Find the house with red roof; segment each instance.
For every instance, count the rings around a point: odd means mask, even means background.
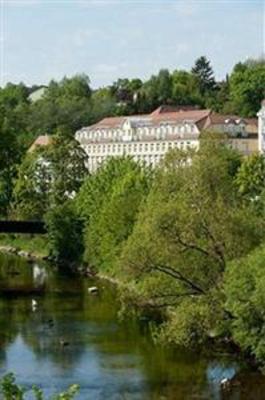
[[[110,157],[129,155],[138,162],[153,166],[159,163],[169,149],[175,148],[184,149],[192,148],[197,149],[199,145],[201,131],[212,131],[217,134],[222,133],[227,135],[229,145],[245,154],[250,154],[258,150],[258,119],[243,119],[237,116],[217,114],[209,109],[200,109],[195,106],[161,106],[149,114],[112,117],[105,118],[95,124],[81,129],[76,132],[75,137],[79,142],[88,155],[88,168],[90,172],[95,171],[104,161]]]

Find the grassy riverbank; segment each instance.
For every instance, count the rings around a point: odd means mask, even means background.
[[[44,257],[48,256],[48,243],[46,235],[26,235],[18,234],[20,235],[8,234],[0,234],[0,246],[10,246],[27,252],[37,257]]]

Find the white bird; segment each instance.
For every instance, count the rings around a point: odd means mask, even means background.
[[[227,378],[223,378],[220,383],[220,384],[224,389],[228,388],[230,384],[230,380]]]
[[[37,309],[38,304],[36,300],[34,299],[32,299],[32,310],[34,313]]]
[[[91,287],[89,287],[88,290],[89,293],[93,294],[98,293],[98,288],[95,286]]]

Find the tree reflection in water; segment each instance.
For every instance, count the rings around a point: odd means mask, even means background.
[[[44,388],[47,395],[60,391],[72,383],[78,383],[81,387],[79,399],[131,399],[152,400],[160,399],[179,400],[196,398],[205,399],[246,399],[242,385],[234,388],[228,393],[221,393],[220,388],[220,378],[230,377],[240,366],[229,358],[225,359],[206,358],[183,350],[169,350],[153,346],[149,335],[137,321],[131,320],[120,321],[117,317],[119,305],[115,298],[115,289],[101,282],[96,282],[100,293],[96,296],[89,294],[87,288],[96,284],[80,277],[60,274],[53,268],[38,263],[31,265],[16,257],[0,257],[0,287],[36,287],[45,285],[45,294],[35,297],[16,294],[12,297],[0,296],[0,373],[4,374],[8,370],[17,373],[18,381],[29,386],[36,384]],[[255,380],[253,376],[253,385],[249,389],[256,394],[255,400],[263,399],[254,387]],[[32,310],[32,298],[37,302],[36,311]],[[259,384],[265,388],[264,378],[259,379]]]

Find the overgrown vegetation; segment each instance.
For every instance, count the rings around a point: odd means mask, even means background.
[[[90,177],[85,168],[86,156],[73,139],[73,131],[106,115],[128,114],[151,111],[160,104],[194,104],[244,116],[253,116],[257,112],[264,93],[265,78],[264,60],[252,61],[237,65],[225,82],[216,82],[209,61],[200,57],[191,72],[163,70],[144,83],[139,80],[119,80],[110,87],[92,91],[85,75],[50,83],[43,98],[35,103],[28,101],[29,90],[22,85],[8,85],[0,91],[0,133],[3,140],[0,144],[0,215],[31,219],[44,219],[47,225],[50,254],[63,265],[84,262],[100,273],[113,275],[124,283],[122,297],[131,308],[158,310],[162,321],[155,333],[157,340],[185,346],[198,346],[213,340],[234,342],[265,366],[264,323],[264,286],[265,256],[264,252],[265,222],[265,160],[260,154],[244,158],[227,147],[224,142],[211,135],[202,135],[198,151],[171,150],[160,165],[153,170],[137,164],[129,157],[112,158]],[[25,154],[25,150],[34,136],[46,132],[52,134],[53,140],[49,146]]]
[[[30,392],[32,398],[36,400],[45,400],[43,392],[38,386],[34,386],[29,390],[16,383],[16,379],[14,374],[10,373],[2,377],[0,381],[0,394],[2,400],[23,400],[27,398]],[[53,396],[51,400],[70,400],[74,399],[79,389],[78,385],[71,385],[66,391],[59,394]]]
[[[262,271],[265,267],[263,246],[265,230],[265,187],[263,173],[264,156],[255,155],[242,159],[240,155],[209,135],[204,137],[200,149],[196,152],[191,149],[187,151],[171,150],[161,164],[152,172],[135,164],[130,158],[112,159],[91,176],[87,177],[74,202],[76,210],[83,223],[84,261],[101,273],[114,276],[123,282],[122,297],[130,308],[158,310],[164,322],[154,331],[157,340],[184,346],[198,346],[213,340],[223,342],[234,341],[248,354],[254,355],[261,364],[265,363],[263,351],[263,338],[264,322],[262,316],[263,299],[262,284]]]

